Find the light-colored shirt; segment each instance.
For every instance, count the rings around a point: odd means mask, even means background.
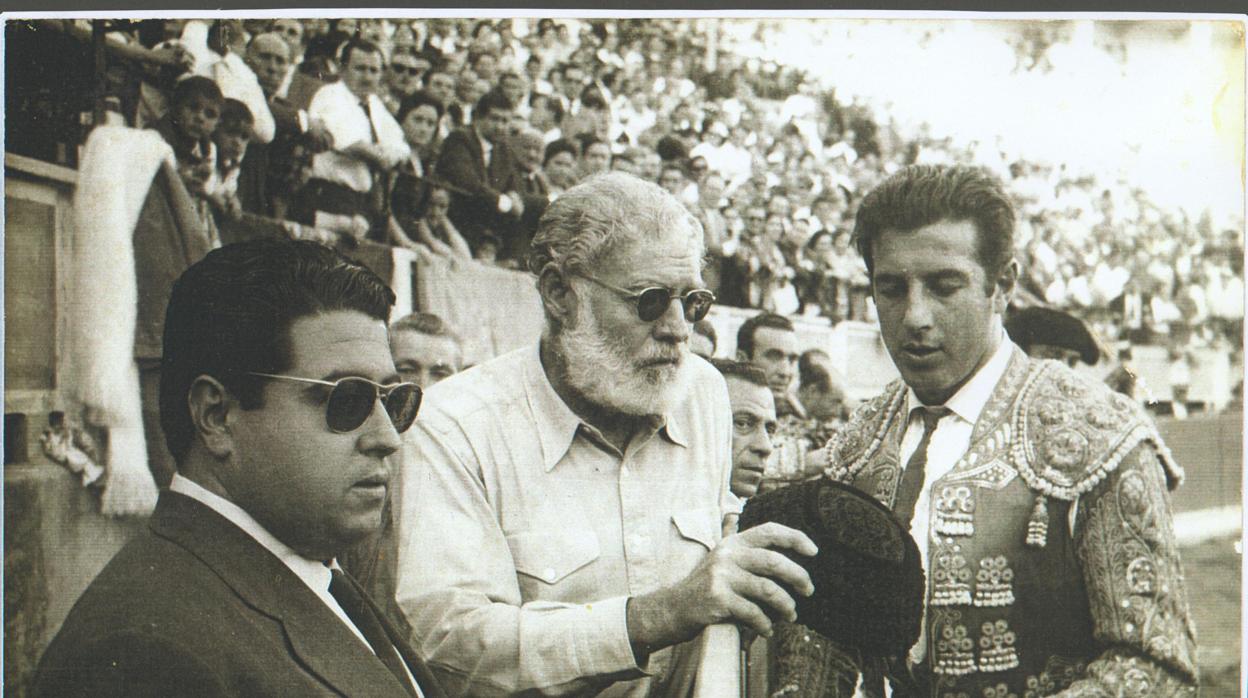
[[[630,645],[625,611],[628,598],[657,590],[684,578],[721,538],[721,519],[741,507],[728,488],[731,471],[731,415],[725,382],[705,360],[689,355],[693,375],[685,399],[666,416],[633,437],[621,455],[564,403],[547,379],[536,345],[511,352],[441,382],[428,390],[420,419],[408,433],[403,454],[403,492],[397,599],[413,626],[416,647],[451,693],[497,695],[535,689],[545,694],[587,693],[609,685],[599,696],[637,696],[687,670],[690,642],[651,654],[645,667],[637,665]]]
[[[409,157],[411,153],[401,127],[390,114],[381,99],[375,93],[368,96],[369,113],[365,113],[360,100],[342,81],[325,85],[317,91],[308,108],[309,117],[320,119],[333,138],[333,149],[317,154],[313,161],[313,177],[345,185],[358,192],[368,192],[372,185],[372,175],[368,164],[363,160],[341,152],[353,144],[361,142],[376,142],[391,152],[391,161],[397,163]]]
[[[221,515],[250,536],[287,566],[361,641],[371,651],[376,652],[329,591],[332,575],[331,568],[341,569],[335,560],[328,563],[303,557],[270,533],[242,508],[180,475],[175,473],[169,486],[169,490],[193,499]],[[403,666],[409,680],[416,689],[418,697],[424,695],[409,668],[404,661]]]

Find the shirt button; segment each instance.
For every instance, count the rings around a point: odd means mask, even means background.
[[[543,572],[543,576],[548,582],[552,582],[555,580],[556,574],[555,570],[552,568],[546,568]]]

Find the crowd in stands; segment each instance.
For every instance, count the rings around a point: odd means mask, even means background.
[[[1167,343],[1179,352],[1201,345],[1239,348],[1243,314],[1242,233],[1156,206],[1141,189],[1048,164],[1006,157],[984,143],[956,144],[928,133],[901,134],[891,119],[792,70],[742,59],[723,49],[710,59],[698,24],[674,19],[259,19],[144,20],[110,34],[110,46],[145,47],[131,78],[111,80],[112,102],[130,126],[157,129],[174,148],[188,187],[220,229],[247,214],[298,222],[328,240],[369,240],[434,255],[522,269],[541,211],[566,188],[597,171],[624,170],[655,182],[682,200],[703,223],[708,251],[706,277],[720,304],[843,320],[874,320],[866,273],[849,237],[858,200],[874,183],[912,162],[975,162],[1000,172],[1020,206],[1019,249],[1028,301],[1074,311],[1108,340]]]

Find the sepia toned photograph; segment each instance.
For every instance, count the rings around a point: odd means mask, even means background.
[[[359,10],[4,14],[4,694],[15,696],[579,696],[679,698],[1241,696],[1244,441],[1245,17],[1213,14],[1019,14],[835,11]]]

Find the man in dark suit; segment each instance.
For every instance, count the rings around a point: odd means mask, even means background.
[[[517,170],[513,154],[507,146],[506,141],[514,107],[500,91],[492,90],[482,97],[476,105],[471,126],[454,131],[445,139],[436,167],[436,176],[453,186],[453,195],[448,216],[475,252],[485,234],[492,234],[506,241],[516,233],[518,221],[524,213],[524,201],[517,191]]]
[[[400,383],[388,347],[386,321],[395,296],[372,272],[315,243],[258,239],[214,250],[184,273],[173,287],[165,324],[160,394],[162,426],[178,470],[159,501],[147,530],[126,545],[84,592],[41,660],[32,696],[283,696],[288,695],[443,696],[420,658],[334,558],[378,527],[392,474],[386,461],[415,417],[421,393],[414,384]]]

